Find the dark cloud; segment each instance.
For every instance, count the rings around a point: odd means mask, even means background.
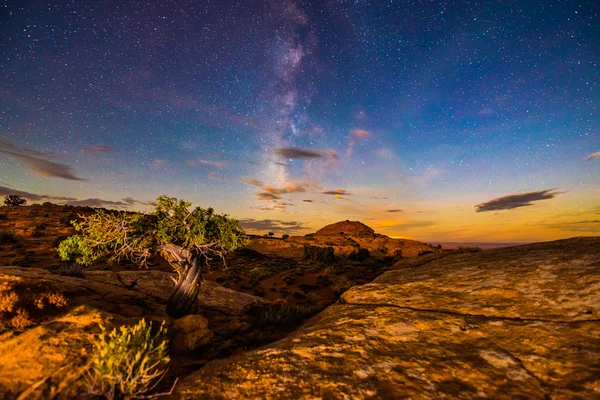
[[[29,149],[21,148],[4,141],[0,141],[0,153],[5,154],[23,163],[33,172],[39,176],[79,181],[85,181],[85,179],[76,176],[73,170],[70,166],[53,162],[45,158],[51,156],[51,153],[45,153]]]
[[[304,200],[303,201],[303,202],[312,203],[313,201],[314,200],[306,199]]]
[[[386,212],[391,213],[400,213],[404,211],[400,209],[388,209],[390,210],[386,210]]]
[[[114,150],[111,146],[101,145],[87,145],[82,148],[82,151],[85,153],[97,155],[102,154],[110,153]]]
[[[97,198],[90,198],[82,200],[70,200],[66,202],[66,204],[76,206],[92,207],[113,208],[125,208],[137,205],[155,206],[158,204],[154,202],[145,202],[134,199],[130,197],[126,197],[120,201],[114,201]]]
[[[505,210],[528,206],[531,206],[533,202],[543,200],[551,199],[564,192],[557,192],[555,187],[551,189],[505,196],[493,199],[489,201],[476,205],[476,212],[482,212],[500,210]]]
[[[290,147],[286,148],[278,148],[274,150],[276,154],[289,159],[317,158],[334,157],[338,157],[337,153],[331,150],[325,151],[321,150],[317,151],[306,149]]]
[[[274,164],[286,167],[289,167],[289,165],[281,162],[275,162]]]
[[[597,160],[595,159],[600,159],[600,151],[593,153],[589,155],[586,159],[588,161]]]
[[[191,159],[186,161],[186,165],[194,167],[199,166],[208,166],[219,169],[222,169],[228,166],[228,163],[223,161],[218,161],[199,159]]]
[[[282,199],[282,195],[281,197],[280,195],[268,192],[259,192],[261,193],[257,193],[257,197],[261,200],[268,201],[278,200]]]
[[[239,220],[240,224],[244,229],[258,231],[289,231],[306,229],[308,228],[303,227],[303,223],[295,221],[286,221],[266,219],[261,220],[249,219]]]
[[[30,201],[35,201],[33,202],[42,201],[71,201],[77,199],[70,197],[64,197],[48,195],[40,195],[10,188],[4,186],[0,186],[0,196],[4,196],[13,194],[18,195]]]
[[[345,190],[341,189],[335,189],[337,190],[327,191],[321,192],[321,194],[332,195],[336,197],[347,196],[351,194]]]

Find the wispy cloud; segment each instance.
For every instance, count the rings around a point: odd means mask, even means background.
[[[261,192],[256,194],[259,200],[268,201],[280,200],[284,198],[281,195],[273,193],[267,192]]]
[[[70,200],[65,203],[69,205],[80,206],[95,207],[112,208],[127,208],[132,206],[139,205],[156,206],[156,202],[145,202],[133,199],[130,196],[119,201],[114,201],[97,198],[90,198],[82,200]]]
[[[391,213],[401,213],[404,211],[401,209],[388,209],[390,210],[386,210],[386,212]]]
[[[340,199],[344,197],[342,196],[349,196],[351,193],[343,189],[337,189],[335,190],[325,191],[321,192],[321,194],[330,195],[335,196],[333,197]]]
[[[114,150],[111,146],[103,145],[84,145],[82,149],[83,152],[88,154],[99,155],[103,154],[110,153]]]
[[[151,167],[154,168],[160,168],[166,165],[166,160],[162,159],[154,159],[151,163]]]
[[[600,151],[593,153],[589,155],[586,159],[588,161],[597,160],[595,159],[600,159]]]
[[[557,192],[555,188],[545,190],[505,196],[493,199],[489,201],[476,205],[476,212],[481,212],[501,210],[506,210],[533,205],[533,202],[544,200],[551,199],[564,192]]]
[[[54,178],[59,178],[68,180],[85,181],[85,179],[77,177],[72,167],[64,164],[56,163],[47,159],[53,154],[49,153],[46,153],[30,149],[21,148],[5,141],[0,141],[0,154],[5,154],[25,164],[29,170],[40,176]]]
[[[303,202],[310,203],[314,202],[312,201],[314,200],[306,199],[304,200],[303,201]]]
[[[326,158],[328,157],[337,158],[338,156],[337,152],[330,150],[315,150],[305,149],[293,147],[287,147],[285,148],[277,148],[273,151],[277,154],[285,158],[290,159],[299,159],[322,158]]]
[[[240,224],[244,229],[258,231],[290,231],[308,229],[304,227],[302,222],[292,221],[286,221],[267,219],[260,220],[250,219],[244,219],[239,221]]]
[[[41,200],[48,201],[50,200],[55,201],[69,201],[76,200],[75,198],[49,195],[40,194],[36,194],[7,187],[4,186],[0,186],[0,196],[4,196],[13,194],[18,195],[28,200],[33,201],[43,201]]]
[[[192,159],[186,161],[186,165],[194,167],[199,166],[208,166],[219,169],[222,169],[228,166],[228,163],[223,161],[215,161],[199,159],[198,160]]]
[[[355,146],[356,146],[357,142],[370,136],[370,132],[362,129],[355,129],[351,131],[346,152],[346,154],[349,158],[353,154]]]
[[[557,229],[562,231],[581,232],[585,232],[596,233],[600,232],[600,220],[596,219],[596,220],[569,221],[562,222],[542,223],[538,224],[546,228]]]

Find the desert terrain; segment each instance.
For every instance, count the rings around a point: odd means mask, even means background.
[[[133,324],[141,319],[164,324],[170,335],[170,369],[155,391],[173,391],[167,398],[205,399],[254,398],[392,399],[403,398],[599,398],[600,386],[600,237],[584,237],[491,250],[467,249],[448,251],[416,241],[392,239],[377,233],[359,221],[341,221],[308,235],[283,238],[252,236],[246,246],[227,256],[227,269],[215,268],[204,273],[197,314],[174,320],[165,313],[165,304],[174,286],[171,266],[156,258],[146,270],[127,262],[110,265],[103,259],[85,269],[60,260],[55,249],[59,242],[75,232],[69,221],[93,213],[94,209],[47,204],[22,207],[0,207],[0,395],[8,399],[85,398],[84,379],[101,325],[118,327]]]

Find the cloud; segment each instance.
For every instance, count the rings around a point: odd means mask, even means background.
[[[304,227],[302,222],[292,221],[286,221],[267,219],[260,220],[250,219],[246,219],[242,220],[239,220],[240,225],[245,229],[249,230],[260,231],[283,231],[298,230],[309,229]]]
[[[79,181],[87,181],[84,179],[76,176],[73,170],[70,166],[53,162],[46,159],[52,154],[29,149],[21,148],[4,141],[0,141],[0,153],[5,154],[23,163],[34,173],[40,176],[54,178],[58,178]]]
[[[87,145],[83,146],[82,151],[85,153],[97,155],[109,153],[113,151],[113,149],[111,146],[101,145]]]
[[[337,190],[325,191],[321,192],[321,194],[330,195],[331,195],[339,199],[343,197],[344,196],[348,196],[351,194],[345,190],[341,189],[335,189]]]
[[[371,134],[368,131],[360,129],[354,129],[351,133],[353,138],[357,139],[362,138],[368,137]]]
[[[388,209],[390,210],[386,210],[386,212],[391,213],[400,213],[404,211],[400,209]]]
[[[18,190],[3,186],[0,186],[0,196],[4,196],[13,194],[18,195],[30,201],[40,201],[44,200],[46,201],[50,200],[57,201],[66,201],[77,200],[71,197],[66,197],[47,195],[41,195],[23,191]]]
[[[281,200],[283,197],[277,194],[268,192],[259,192],[261,193],[257,193],[257,197],[261,200],[266,201]]]
[[[381,199],[386,200],[389,198],[387,197],[381,197],[373,196],[369,198],[372,199]]]
[[[285,148],[277,148],[273,151],[282,157],[290,159],[321,158],[332,157],[337,159],[338,155],[335,151],[331,150],[313,150],[291,147],[287,147]]]
[[[260,180],[252,178],[242,178],[241,181],[253,186],[261,187],[265,184]]]
[[[66,202],[66,204],[75,206],[92,207],[99,207],[108,208],[112,207],[117,208],[127,208],[139,204],[141,205],[154,206],[158,205],[154,202],[145,202],[133,199],[130,196],[119,201],[114,201],[97,198],[90,198],[82,200],[70,200]]]
[[[593,153],[589,155],[586,159],[588,161],[597,160],[595,159],[600,159],[600,151]]]
[[[306,199],[304,200],[303,201],[303,202],[310,203],[314,202],[312,201],[314,200]]]
[[[213,161],[200,159],[198,160],[191,159],[186,161],[186,165],[194,167],[203,165],[204,166],[208,166],[213,167],[218,169],[222,169],[228,166],[228,163],[223,161]]]
[[[505,210],[528,206],[531,206],[533,202],[543,200],[551,199],[564,192],[557,192],[555,187],[551,189],[505,196],[493,199],[489,201],[476,205],[476,212],[482,212],[500,210]]]
[[[286,194],[293,193],[306,192],[307,184],[300,183],[300,184],[293,183],[289,183],[282,188],[276,188],[269,186],[264,186],[263,189],[267,192],[274,194]]]

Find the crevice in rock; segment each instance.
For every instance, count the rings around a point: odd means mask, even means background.
[[[578,324],[592,322],[600,322],[600,319],[574,320],[545,319],[541,318],[513,317],[493,316],[482,314],[461,313],[452,311],[420,308],[384,303],[356,303],[348,302],[341,297],[340,298],[337,304],[344,305],[348,305],[362,307],[370,307],[374,308],[379,307],[389,307],[408,310],[418,312],[437,313],[460,317],[479,318],[494,321],[529,322],[557,323],[570,324]]]
[[[544,381],[527,368],[521,359],[513,354],[513,353],[495,343],[496,346],[506,354],[514,361],[530,376],[538,382],[544,393],[545,400],[552,400],[552,398],[548,392],[548,389]]]

